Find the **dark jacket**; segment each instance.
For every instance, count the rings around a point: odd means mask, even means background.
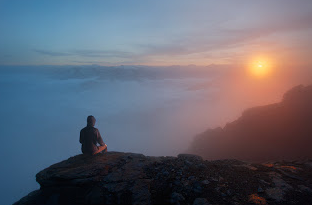
[[[94,123],[89,123],[88,121],[88,125],[80,131],[80,140],[79,140],[82,145],[81,149],[84,154],[91,154],[95,153],[98,149],[97,144],[98,143],[102,146],[106,145],[105,144],[103,141],[99,131],[97,128],[94,128]]]

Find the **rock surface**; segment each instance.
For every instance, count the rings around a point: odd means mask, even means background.
[[[291,204],[310,204],[312,200],[312,161],[297,161],[266,164],[252,164],[235,160],[204,161],[201,157],[183,154],[176,157],[150,157],[139,154],[115,152],[110,152],[93,156],[77,155],[47,168],[37,174],[36,179],[42,188],[30,193],[13,205],[70,205],[129,204],[173,204],[178,205],[197,204]]]

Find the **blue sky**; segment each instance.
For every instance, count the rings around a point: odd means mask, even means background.
[[[244,63],[245,59],[255,55],[264,54],[283,62],[287,59],[306,65],[312,64],[308,57],[311,53],[312,7],[312,1],[280,1],[249,1],[245,0],[235,1],[205,1],[201,0],[191,1],[178,0],[167,1],[163,0],[153,1],[55,1],[40,0],[34,1],[0,0],[0,65],[38,65],[49,64],[66,65],[70,64],[131,65],[182,65],[195,64],[199,65]]]

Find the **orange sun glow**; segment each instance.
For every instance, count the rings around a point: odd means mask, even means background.
[[[270,74],[271,70],[271,64],[268,59],[262,58],[258,58],[253,60],[252,60],[249,67],[249,73],[253,76],[258,78],[262,78],[268,76]]]

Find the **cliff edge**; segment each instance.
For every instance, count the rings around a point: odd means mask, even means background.
[[[220,204],[309,204],[312,200],[312,160],[255,164],[234,160],[205,161],[200,157],[195,155],[181,154],[176,157],[150,157],[139,154],[116,152],[110,152],[93,156],[78,155],[51,166],[43,170],[36,175],[36,180],[40,185],[40,189],[32,192],[13,205],[69,205],[129,204],[171,204],[182,205],[190,204],[197,205]]]

